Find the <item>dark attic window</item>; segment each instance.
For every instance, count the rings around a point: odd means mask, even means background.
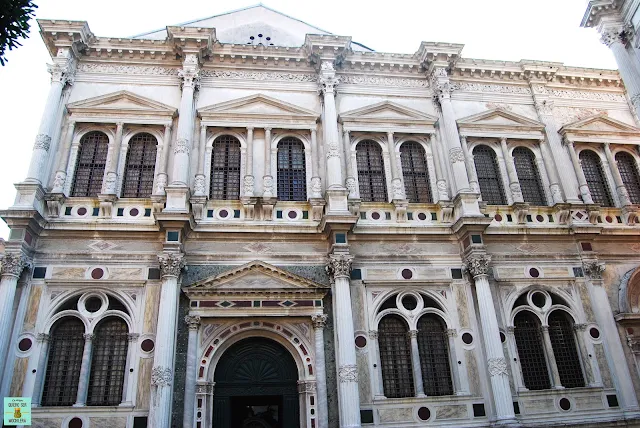
[[[253,35],[249,37],[249,41],[246,43],[249,45],[256,45],[256,46],[260,45],[267,46],[274,46],[274,43],[271,42],[271,37],[266,35],[262,33],[258,33],[257,35]]]

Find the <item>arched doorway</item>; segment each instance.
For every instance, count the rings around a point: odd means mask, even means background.
[[[248,338],[235,343],[223,354],[216,367],[214,375],[215,389],[214,397],[213,426],[217,428],[299,428],[299,402],[297,388],[298,375],[296,365],[290,353],[275,341],[264,338]]]

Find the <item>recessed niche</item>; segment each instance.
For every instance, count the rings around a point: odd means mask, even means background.
[[[429,419],[431,415],[431,414],[430,410],[426,407],[420,407],[418,411],[418,415],[419,419],[425,421]]]
[[[405,279],[411,279],[413,275],[413,272],[409,269],[403,269],[401,273],[402,277]]]

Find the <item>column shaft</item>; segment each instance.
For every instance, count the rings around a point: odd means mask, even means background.
[[[253,162],[253,137],[254,127],[247,127],[247,147],[246,152],[245,173],[244,177],[243,186],[244,196],[250,197],[254,196],[254,187]]]
[[[467,172],[469,179],[469,184],[472,191],[476,193],[480,193],[479,183],[474,164],[473,159],[469,151],[467,143],[466,136],[460,135],[461,144],[465,160],[465,164]]]
[[[174,149],[174,159],[172,177],[172,185],[183,186],[188,186],[189,157],[192,134],[193,104],[194,89],[192,85],[185,84],[183,87],[180,108],[180,113],[178,123],[177,139]]]
[[[66,173],[68,166],[71,149],[71,145],[73,140],[75,128],[75,121],[69,121],[65,138],[65,142],[61,150],[59,161],[57,166],[53,184],[52,193],[63,193],[65,182],[67,178]]]
[[[92,346],[93,334],[84,334],[85,341],[79,378],[76,402],[73,406],[80,407],[86,406],[89,384],[90,373],[92,354]]]
[[[444,201],[449,200],[448,188],[447,184],[447,180],[445,176],[446,171],[446,167],[444,163],[443,157],[437,143],[436,136],[435,134],[430,134],[430,143],[432,152],[434,155],[434,163],[437,183],[438,197],[438,201]]]
[[[542,332],[545,351],[549,365],[549,369],[551,374],[550,378],[553,388],[558,389],[563,388],[559,375],[557,364],[553,350],[552,341],[551,343],[549,332],[549,326],[542,326]]]
[[[627,50],[618,36],[609,46],[613,53],[621,76],[627,89],[630,98],[638,114],[640,114],[640,79],[638,75],[637,69],[634,64],[634,60],[630,56]]]
[[[123,130],[124,123],[118,122],[117,124],[115,140],[108,148],[107,163],[103,180],[102,191],[103,194],[116,194],[117,192],[116,186],[118,181],[118,167],[122,142]]]
[[[316,365],[317,397],[319,417],[318,418],[319,428],[328,428],[328,403],[326,379],[325,359],[324,340],[324,327],[327,317],[326,315],[317,315],[312,318],[314,325],[315,343]]]
[[[347,177],[345,183],[347,189],[349,193],[348,196],[350,198],[357,198],[358,192],[357,185],[355,177],[351,155],[351,143],[350,139],[349,130],[343,128],[343,140],[345,160],[345,166]]]
[[[513,158],[510,154],[508,149],[507,142],[507,138],[501,138],[501,147],[506,167],[509,180],[509,185],[512,196],[514,202],[519,203],[525,202],[524,201],[522,193]]]
[[[274,182],[272,174],[271,161],[271,128],[265,128],[265,149],[264,153],[265,159],[264,169],[263,184],[263,197],[267,198],[276,197],[274,186]]]
[[[164,130],[163,145],[159,160],[157,167],[158,171],[156,178],[156,184],[154,192],[155,195],[165,195],[165,187],[167,186],[168,182],[167,168],[169,156],[169,150],[171,143],[171,124],[166,124]]]
[[[469,394],[468,387],[463,390],[460,378],[460,371],[457,362],[457,355],[455,343],[455,337],[457,333],[455,329],[447,330],[449,350],[450,361],[450,365],[453,377],[454,394],[458,395]]]
[[[196,173],[194,181],[194,196],[206,196],[207,192],[206,185],[206,181],[204,173],[205,151],[207,127],[206,125],[201,125],[198,145],[196,151],[195,149],[193,155],[196,161]]]
[[[136,344],[140,334],[134,333],[130,333],[128,336],[128,346],[124,379],[123,395],[122,399],[121,406],[133,406],[132,398],[133,394],[134,380],[136,371],[130,372],[130,370],[135,366]]]
[[[34,382],[32,394],[32,404],[35,408],[40,405],[44,380],[48,357],[49,345],[49,340],[50,338],[48,334],[39,334],[38,337],[40,344],[39,356],[37,365],[35,382]]]
[[[421,368],[419,351],[417,339],[417,330],[410,330],[409,333],[411,348],[411,355],[413,374],[414,381],[415,387],[415,393],[418,398],[425,395]]]
[[[452,186],[455,194],[470,191],[469,183],[464,162],[464,155],[462,151],[461,145],[454,113],[449,95],[447,94],[440,97],[440,103],[442,112],[444,133],[446,144],[448,151],[448,157],[451,165],[453,178]]]
[[[312,167],[311,192],[311,198],[322,198],[322,188],[320,174],[320,169],[318,148],[317,139],[317,132],[315,127],[310,129],[311,137],[311,145]]]
[[[553,200],[553,204],[564,203],[561,191],[556,167],[553,156],[550,152],[547,141],[542,138],[539,142],[541,153],[544,164],[549,180],[549,187]]]
[[[625,186],[616,162],[610,148],[610,143],[605,143],[604,145],[606,157],[616,186],[617,193],[619,197],[621,206],[632,205],[628,192]]]
[[[325,151],[327,159],[327,172],[326,183],[328,189],[344,189],[344,181],[342,175],[340,142],[338,128],[337,114],[335,100],[335,93],[336,87],[339,82],[335,75],[335,70],[333,64],[329,62],[322,62],[319,82],[323,97],[323,132]]]
[[[567,141],[567,146],[573,166],[576,175],[578,179],[578,182],[582,199],[585,204],[593,204],[594,202],[591,195],[586,178],[583,171],[581,167],[580,161],[577,155],[572,141]]]
[[[194,424],[196,386],[197,354],[197,347],[198,330],[200,323],[200,316],[187,316],[184,321],[189,325],[188,342],[185,386],[183,424],[183,428],[192,428]]]
[[[389,158],[391,166],[392,176],[392,199],[405,199],[405,193],[404,186],[402,178],[398,164],[398,161],[395,148],[395,144],[393,132],[387,132],[387,145],[389,154]]]
[[[4,258],[0,262],[2,265],[2,274],[0,280],[0,385],[2,382],[2,378],[8,350],[10,347],[13,323],[13,307],[17,284],[19,278],[26,264],[26,259],[20,254],[6,253]]]

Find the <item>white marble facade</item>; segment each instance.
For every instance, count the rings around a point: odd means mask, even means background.
[[[17,185],[15,204],[0,213],[12,230],[4,246],[0,287],[0,382],[3,396],[32,396],[35,427],[94,428],[270,426],[263,420],[238,419],[239,386],[255,396],[264,379],[252,372],[252,384],[233,383],[220,367],[231,367],[254,347],[274,353],[291,380],[276,398],[280,424],[310,428],[377,426],[640,426],[637,392],[640,388],[640,245],[638,241],[640,130],[636,113],[638,62],[625,37],[609,43],[620,61],[621,73],[536,61],[511,62],[464,58],[459,44],[422,42],[414,54],[378,53],[346,36],[335,36],[261,5],[125,39],[95,36],[84,21],[39,20],[40,31],[52,57],[52,82],[26,179]],[[211,193],[222,185],[213,160],[224,137],[237,141],[232,197]],[[147,193],[130,196],[130,163],[141,136],[155,142],[147,160]],[[119,363],[105,366],[105,327],[110,319],[119,329]],[[292,141],[297,142],[295,187],[283,171],[281,149]],[[592,1],[584,26],[620,4]],[[61,346],[73,336],[77,352],[62,375]],[[107,392],[101,366],[119,373],[118,391]],[[535,325],[537,348],[524,344],[525,318]],[[437,368],[426,358],[443,349]],[[567,326],[560,347],[559,313]],[[439,335],[427,336],[426,323],[441,329]],[[67,338],[59,334],[64,320],[70,320]],[[93,155],[86,154],[89,139],[97,141]],[[368,163],[362,154],[366,145],[372,149]],[[404,331],[391,337],[391,324]],[[408,147],[419,157],[407,159]]]

